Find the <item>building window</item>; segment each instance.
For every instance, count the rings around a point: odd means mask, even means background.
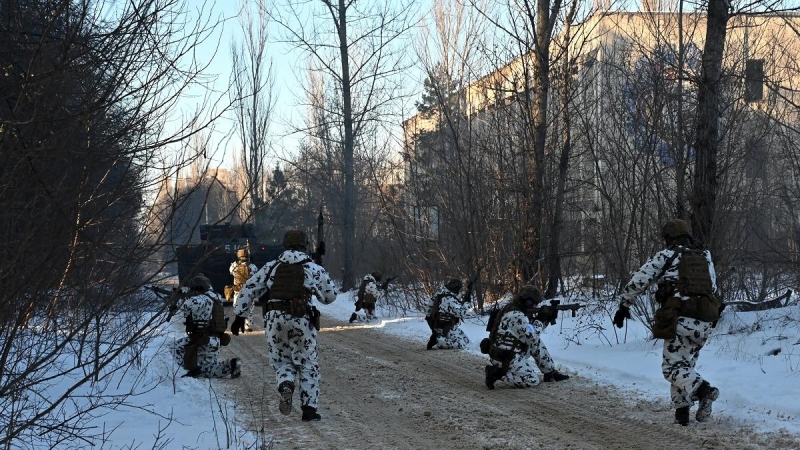
[[[747,60],[745,70],[745,91],[744,93],[745,101],[749,102],[758,101],[763,99],[764,69],[764,60]]]

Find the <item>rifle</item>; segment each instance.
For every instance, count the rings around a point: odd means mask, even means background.
[[[468,279],[467,286],[464,297],[463,298],[463,302],[466,303],[471,302],[471,296],[473,291],[474,285],[478,278],[485,264],[480,264],[471,277]]]
[[[172,288],[172,290],[168,290],[157,286],[150,285],[145,287],[152,291],[163,301],[169,305],[166,321],[169,322],[177,311],[178,307],[177,305],[180,299],[185,298],[188,294],[183,292],[178,288]]]
[[[559,300],[550,300],[550,305],[543,305],[532,310],[532,317],[535,317],[541,310],[548,314],[550,318],[549,322],[551,325],[555,325],[558,311],[572,311],[572,317],[575,317],[578,309],[585,306],[581,304],[568,304],[562,305]]]
[[[386,292],[391,281],[397,278],[395,275],[394,277],[390,277],[388,278],[381,284],[380,289]]]
[[[317,221],[317,243],[315,251],[312,254],[312,259],[317,265],[322,265],[322,258],[325,254],[324,231],[324,217],[322,211],[321,205]]]

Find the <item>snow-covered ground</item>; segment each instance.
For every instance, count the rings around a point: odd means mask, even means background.
[[[722,392],[714,406],[714,413],[724,415],[764,431],[784,430],[793,434],[800,433],[800,319],[800,307],[795,306],[769,311],[744,313],[727,311],[701,354],[697,369]],[[150,448],[159,434],[164,449],[190,449],[245,448],[253,438],[237,426],[232,406],[221,400],[220,390],[224,389],[225,380],[208,380],[173,377],[183,373],[174,364],[165,344],[182,334],[181,325],[174,323],[163,328],[164,334],[143,351],[143,360],[151,361],[140,376],[147,380],[141,394],[131,400],[132,405],[97,418],[94,425],[113,431],[102,449]],[[661,342],[648,339],[644,326],[636,320],[629,320],[626,329],[618,330],[612,326],[609,317],[588,314],[582,311],[574,318],[562,310],[557,324],[546,329],[542,337],[561,371],[618,387],[642,398],[668,400],[668,385],[660,373]],[[379,299],[378,319],[367,325],[378,328],[389,334],[413,338],[423,347],[430,333],[421,314],[395,315],[381,308]],[[352,293],[344,293],[333,304],[318,306],[325,316],[346,321],[353,311]],[[462,326],[472,342],[467,350],[479,355],[478,342],[487,335],[484,318],[474,317]],[[127,380],[120,380],[120,391],[125,392]]]

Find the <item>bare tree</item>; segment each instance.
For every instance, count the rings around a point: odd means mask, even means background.
[[[131,365],[147,363],[139,358],[140,346],[146,344],[160,318],[154,312],[165,306],[137,293],[155,274],[141,271],[163,242],[148,241],[142,233],[149,227],[146,197],[181,167],[165,164],[170,147],[205,129],[214,112],[195,113],[184,122],[175,120],[173,113],[182,95],[201,78],[202,65],[190,59],[191,54],[215,26],[202,20],[178,34],[175,27],[186,17],[178,2],[170,0],[134,1],[122,5],[62,0],[41,1],[11,1],[0,3],[0,65],[5,73],[0,82],[0,228],[7,237],[0,248],[3,289],[0,293],[0,407],[5,412],[0,419],[0,447],[13,448],[85,447],[100,442],[103,431],[85,427],[89,420],[135,393],[107,392],[107,380]]]
[[[250,198],[250,211],[248,215],[254,218],[257,232],[264,233],[269,227],[265,222],[269,196],[266,176],[267,164],[266,160],[271,151],[269,137],[269,132],[275,100],[273,96],[274,82],[272,63],[267,54],[268,46],[269,13],[267,4],[260,0],[254,3],[243,2],[240,9],[239,20],[243,33],[243,43],[231,42],[231,52],[233,69],[231,95],[241,147],[240,163],[245,181],[245,189]]]
[[[414,24],[414,2],[329,1],[321,0],[318,2],[288,2],[272,17],[285,31],[285,40],[305,53],[313,61],[312,68],[335,80],[337,94],[342,108],[330,111],[330,137],[334,145],[342,148],[342,172],[344,192],[340,229],[342,237],[343,287],[349,290],[354,284],[354,253],[357,198],[355,172],[356,151],[371,123],[387,124],[389,119],[399,113],[387,107],[403,91],[400,77],[407,66],[403,61],[405,53],[402,40]]]

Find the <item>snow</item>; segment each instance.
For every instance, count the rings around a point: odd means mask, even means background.
[[[758,430],[800,433],[800,384],[797,379],[800,374],[800,305],[760,312],[742,312],[726,311],[699,358],[697,370],[722,392],[714,406],[714,414],[726,416]],[[176,367],[167,346],[170,341],[182,335],[182,327],[174,319],[142,353],[142,359],[151,363],[143,366],[141,374],[131,372],[117,383],[123,393],[130,383],[138,379],[140,395],[128,400],[128,404],[97,418],[93,424],[101,429],[113,430],[102,448],[107,449],[151,448],[160,433],[163,448],[216,449],[220,448],[243,449],[253,444],[254,437],[239,427],[233,407],[222,395],[227,380],[179,378],[183,371]],[[662,341],[650,340],[643,325],[638,320],[627,320],[627,327],[620,330],[613,327],[610,315],[581,309],[574,319],[568,311],[560,311],[557,325],[546,327],[543,338],[560,371],[592,380],[603,385],[612,385],[643,399],[668,402],[669,386],[660,373]],[[358,327],[375,327],[388,334],[415,339],[423,349],[429,335],[428,328],[421,313],[394,314],[382,308],[385,298],[378,300],[377,318],[370,323],[353,323]],[[326,317],[347,321],[353,311],[353,291],[339,295],[336,302],[318,307]],[[485,330],[485,317],[475,316],[466,320],[461,326],[472,341],[467,351],[480,355],[477,344],[488,334]]]

